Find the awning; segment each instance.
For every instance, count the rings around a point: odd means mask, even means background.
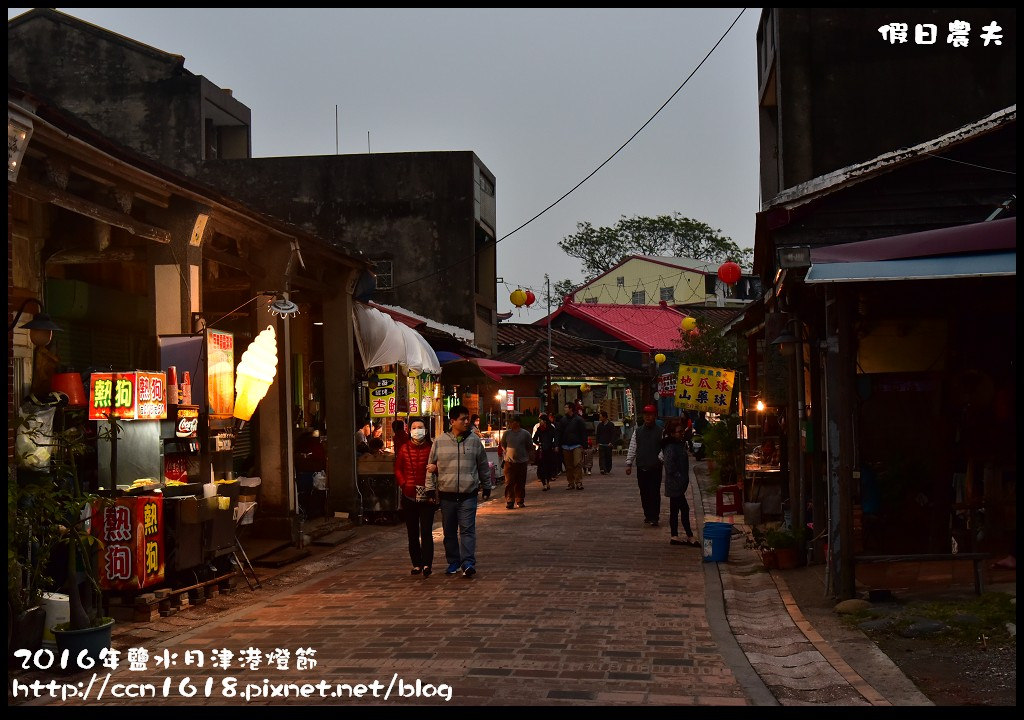
[[[467,380],[485,381],[488,379],[499,382],[503,377],[523,374],[523,366],[518,364],[484,358],[466,358],[454,353],[441,351],[438,356],[446,359],[443,366],[443,376],[447,379],[457,378]]]
[[[385,365],[401,364],[414,371],[438,375],[442,369],[434,351],[418,332],[404,324],[397,322],[390,316],[375,309],[357,303],[354,307],[354,315],[357,345],[363,360],[364,367],[368,369]]]
[[[868,261],[862,262],[840,262],[812,263],[805,278],[806,284],[848,282],[919,280],[1016,276],[1016,252],[996,252],[978,254]]]

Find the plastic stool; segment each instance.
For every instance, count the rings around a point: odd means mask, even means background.
[[[716,493],[716,514],[720,516],[730,513],[739,513],[742,509],[742,491],[738,485],[733,484],[719,487]]]

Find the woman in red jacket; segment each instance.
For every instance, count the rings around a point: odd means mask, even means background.
[[[394,473],[401,492],[401,513],[406,522],[413,576],[421,573],[428,578],[432,571],[433,545],[432,529],[437,504],[425,495],[426,467],[431,448],[431,441],[427,436],[424,421],[414,420],[411,424],[409,434],[410,440],[402,444],[396,451]]]

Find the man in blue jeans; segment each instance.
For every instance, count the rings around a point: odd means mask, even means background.
[[[425,487],[429,496],[436,492],[440,500],[445,553],[448,563],[446,575],[455,575],[461,570],[466,578],[472,578],[476,572],[475,564],[477,492],[482,490],[483,499],[488,500],[492,488],[486,451],[479,436],[471,432],[469,411],[464,405],[457,405],[449,411],[451,429],[437,438],[433,443],[428,460]]]

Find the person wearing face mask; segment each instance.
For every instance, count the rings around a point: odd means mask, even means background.
[[[431,497],[426,491],[427,462],[430,455],[432,444],[423,421],[414,419],[410,425],[409,440],[401,444],[396,451],[394,470],[396,481],[401,491],[400,512],[407,526],[409,555],[412,563],[411,574],[429,577],[432,572],[433,546],[432,528],[437,507],[436,493]]]

